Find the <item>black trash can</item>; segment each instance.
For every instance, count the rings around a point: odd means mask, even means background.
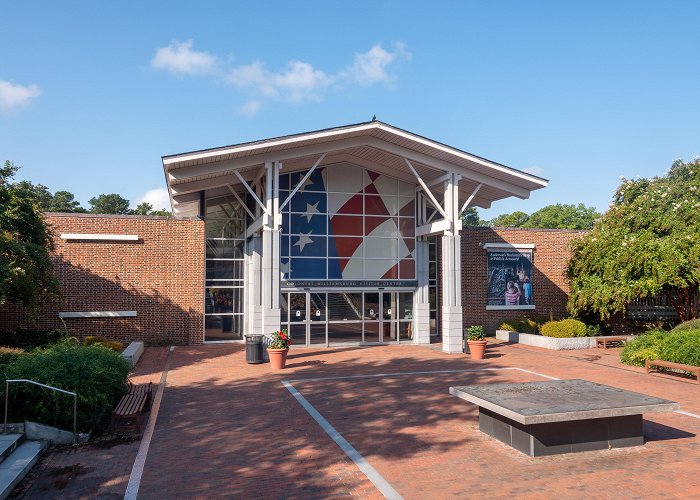
[[[259,364],[264,362],[263,355],[263,346],[262,335],[246,335],[246,362],[249,364]]]

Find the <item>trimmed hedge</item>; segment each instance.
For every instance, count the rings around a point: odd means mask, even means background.
[[[696,330],[700,330],[700,319],[693,319],[681,323],[675,326],[671,331],[673,332],[677,331]]]
[[[45,349],[39,349],[20,356],[5,367],[4,372],[6,379],[24,378],[76,393],[78,394],[78,430],[82,432],[90,430],[104,412],[111,410],[116,402],[127,391],[127,377],[130,370],[129,363],[113,350],[98,344],[89,346],[79,345],[69,342],[62,342]],[[13,384],[10,389],[9,417],[11,421],[31,420],[69,430],[72,430],[73,400],[71,396],[28,384]],[[4,392],[4,383],[0,389]]]
[[[33,349],[39,347],[46,347],[56,343],[63,339],[66,334],[64,330],[58,329],[25,329],[14,331],[0,331],[0,346],[19,348],[27,350]]]
[[[587,327],[583,322],[573,319],[565,319],[560,321],[549,321],[543,325],[540,329],[543,336],[559,338],[584,337],[587,335]]]
[[[658,330],[651,330],[627,343],[621,353],[621,362],[627,364],[643,367],[646,360],[659,359],[694,366],[700,366],[700,329],[692,330],[681,330],[666,332]]]

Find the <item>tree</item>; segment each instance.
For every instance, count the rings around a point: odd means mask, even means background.
[[[58,295],[58,285],[53,275],[53,267],[48,253],[52,248],[51,234],[44,222],[37,202],[28,186],[22,183],[9,183],[19,167],[7,160],[0,170],[0,305],[9,300],[22,303],[27,309],[30,318],[34,318],[38,312],[41,297],[45,295]]]
[[[461,219],[464,226],[484,226],[488,224],[488,222],[481,219],[480,218],[476,207],[469,207],[464,210],[461,215]]]
[[[582,202],[577,205],[569,204],[560,204],[555,204],[546,206],[535,212],[527,219],[521,227],[532,228],[560,229],[583,230],[592,228],[595,221],[601,215],[592,207],[586,207]]]
[[[41,211],[46,211],[51,202],[53,197],[47,187],[41,184],[34,185],[31,181],[21,181],[12,183],[12,189],[23,196],[35,200],[38,206]]]
[[[74,195],[67,191],[57,191],[53,196],[51,201],[45,210],[52,212],[68,212],[83,213],[87,211],[84,208],[80,206],[80,203],[74,199]]]
[[[498,216],[490,221],[489,225],[495,227],[521,227],[528,221],[529,217],[527,214],[521,211],[517,211],[510,214],[503,214]]]
[[[141,215],[164,216],[169,216],[173,215],[170,212],[163,209],[159,210],[153,210],[153,205],[147,202],[142,202],[134,209],[130,211],[131,214],[136,215]]]
[[[89,204],[91,205],[90,212],[100,214],[120,214],[124,215],[130,213],[129,206],[129,200],[123,198],[117,194],[100,194],[100,195],[89,200]]]
[[[153,210],[153,206],[149,203],[145,202],[143,202],[140,204],[133,210],[130,212],[134,215],[147,215],[151,214]]]
[[[700,219],[697,214],[700,207],[700,160],[696,158],[692,163],[685,163],[679,160],[672,165],[667,175],[650,179],[627,180],[623,178],[609,209],[595,224],[590,232],[573,242],[572,255],[567,271],[571,289],[569,307],[573,314],[594,312],[605,318],[615,313],[623,312],[632,300],[667,293],[681,321],[698,317],[698,285],[700,281]]]

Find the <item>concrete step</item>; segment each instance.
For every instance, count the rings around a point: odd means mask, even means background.
[[[17,433],[15,434],[0,434],[0,463],[6,459],[25,439],[25,435]]]
[[[25,441],[14,450],[0,465],[0,500],[5,500],[10,494],[14,488],[25,476],[38,460],[40,455],[48,446],[48,442],[42,441]]]

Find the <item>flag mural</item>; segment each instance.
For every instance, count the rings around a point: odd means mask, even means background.
[[[414,255],[415,247],[415,186],[392,177],[347,164],[341,164],[314,170],[283,211],[281,246],[281,271],[285,280],[416,280]],[[305,176],[306,172],[280,175],[280,195],[283,200]]]

